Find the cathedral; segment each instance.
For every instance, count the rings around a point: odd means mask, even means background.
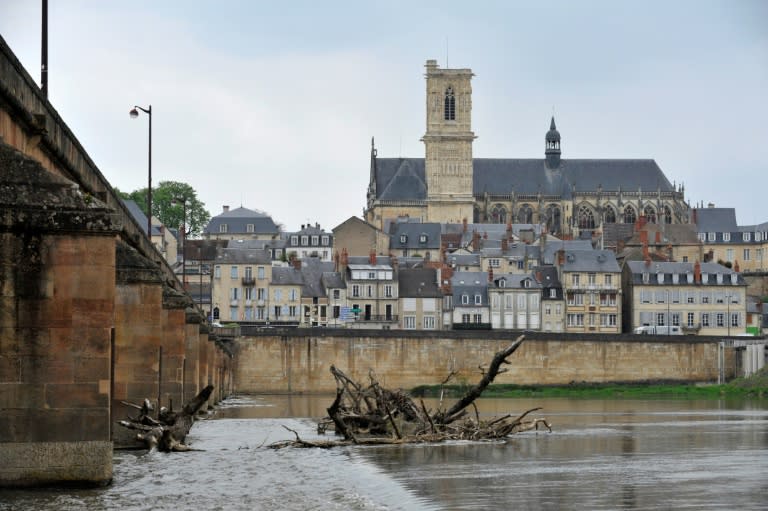
[[[426,62],[426,132],[422,138],[425,148],[425,158],[379,158],[372,141],[370,171],[365,219],[382,230],[389,220],[406,216],[426,222],[447,223],[512,223],[543,224],[550,234],[567,237],[577,236],[584,231],[598,231],[607,223],[635,223],[641,215],[650,223],[689,223],[689,207],[684,198],[684,188],[673,186],[653,159],[561,159],[561,138],[553,117],[545,137],[544,157],[539,159],[498,159],[473,157],[472,146],[475,136],[471,126],[472,98],[471,80],[474,73],[469,69],[441,69],[434,59]]]

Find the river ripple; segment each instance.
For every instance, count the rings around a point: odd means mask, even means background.
[[[543,415],[553,423],[554,433],[524,433],[505,443],[473,443],[322,449],[266,449],[265,444],[293,437],[283,426],[296,430],[304,438],[316,438],[313,417],[321,416],[331,397],[259,396],[226,400],[214,419],[196,423],[188,440],[199,451],[183,453],[116,452],[113,485],[104,489],[0,491],[0,510],[94,510],[109,509],[288,510],[577,509],[732,509],[749,510],[766,509],[765,476],[768,472],[768,404],[763,401],[588,400],[546,399],[481,399],[479,412],[484,416],[521,411],[534,406],[544,405]]]

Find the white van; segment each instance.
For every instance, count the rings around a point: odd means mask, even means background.
[[[635,334],[654,335],[683,335],[682,331],[680,326],[643,326],[635,328],[634,332]]]

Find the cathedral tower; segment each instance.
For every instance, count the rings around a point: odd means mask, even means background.
[[[426,67],[426,132],[422,139],[425,144],[425,174],[427,189],[427,221],[444,223],[448,222],[461,223],[465,218],[472,222],[474,201],[473,194],[473,167],[472,142],[476,138],[471,129],[471,79],[473,75],[470,69],[440,69],[435,60],[427,60]]]

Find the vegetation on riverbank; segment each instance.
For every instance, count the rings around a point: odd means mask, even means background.
[[[726,384],[687,384],[658,382],[648,383],[601,384],[577,383],[561,386],[494,384],[489,386],[483,393],[483,397],[505,398],[552,397],[585,398],[648,398],[715,399],[722,397],[747,397],[768,398],[768,365],[751,378],[740,378]],[[411,392],[413,396],[428,397],[440,397],[441,385],[415,387]],[[442,387],[445,396],[452,397],[463,394],[468,388],[464,385],[447,385]]]

